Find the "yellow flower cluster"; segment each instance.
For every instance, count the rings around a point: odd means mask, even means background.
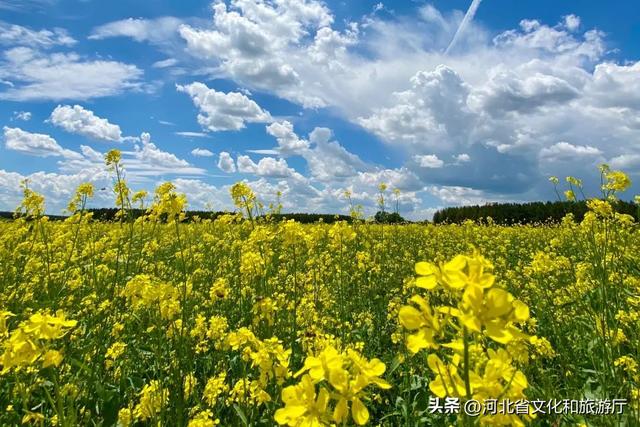
[[[263,340],[258,339],[250,329],[246,328],[241,328],[235,332],[230,332],[227,336],[227,344],[232,350],[240,352],[243,360],[250,363],[251,368],[257,368],[259,372],[257,385],[264,389],[272,378],[279,384],[282,384],[284,380],[290,376],[289,365],[289,361],[291,350],[284,348],[281,341],[275,337]]]
[[[184,219],[184,212],[187,202],[185,195],[176,193],[174,184],[170,182],[166,182],[157,187],[154,198],[154,202],[150,209],[150,214],[152,218],[160,218],[164,216],[170,220],[180,220]]]
[[[429,384],[429,388],[437,397],[453,397],[483,401],[487,399],[508,398],[514,401],[525,398],[524,391],[528,385],[527,379],[523,372],[516,367],[512,355],[504,348],[491,344],[489,340],[501,345],[512,345],[531,338],[518,327],[529,319],[529,309],[526,304],[516,299],[507,291],[496,286],[493,265],[481,255],[475,252],[472,256],[458,255],[451,260],[437,265],[425,262],[416,263],[415,269],[418,276],[414,286],[433,292],[440,290],[445,294],[445,298],[457,303],[455,306],[443,305],[432,307],[429,300],[417,294],[412,296],[410,300],[414,305],[403,306],[398,313],[400,324],[411,332],[406,341],[407,348],[414,354],[423,349],[446,349],[444,362],[436,352],[428,354],[427,363],[434,377]],[[524,425],[519,416],[514,414],[482,415],[481,422],[496,425]]]
[[[280,425],[301,426],[328,425],[332,419],[336,424],[342,424],[351,419],[358,425],[365,425],[369,419],[369,412],[363,402],[367,397],[366,388],[371,385],[387,390],[392,386],[380,377],[385,371],[385,364],[378,359],[368,360],[355,350],[349,349],[343,354],[333,347],[329,346],[316,356],[308,356],[302,369],[296,373],[296,377],[302,376],[299,383],[285,388],[282,393],[282,400],[286,407],[276,410],[275,419]],[[332,399],[336,400],[332,414],[330,414],[330,404]]]
[[[164,406],[166,406],[168,401],[169,393],[157,380],[153,380],[144,386],[139,394],[139,402],[133,410],[133,415],[134,419],[143,421],[155,418],[162,410]]]
[[[65,336],[69,330],[77,325],[77,321],[66,319],[64,312],[60,310],[53,315],[47,312],[38,312],[30,316],[28,320],[23,322],[15,329],[9,333],[6,324],[7,318],[14,315],[7,311],[0,311],[0,337],[9,335],[7,339],[2,342],[3,353],[0,357],[1,376],[11,371],[17,371],[40,362],[42,367],[59,366],[63,359],[63,354],[58,350],[50,348],[50,341],[58,340]]]
[[[180,303],[178,297],[178,290],[170,284],[160,282],[148,275],[142,274],[134,277],[129,281],[121,292],[121,296],[126,297],[134,310],[149,309],[153,309],[158,308],[161,317],[166,320],[172,320],[180,310]]]

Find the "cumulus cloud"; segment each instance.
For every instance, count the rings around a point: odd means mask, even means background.
[[[536,20],[525,19],[520,22],[520,29],[505,31],[494,38],[495,45],[502,47],[514,47],[524,51],[535,51],[553,54],[568,54],[575,57],[581,57],[587,59],[596,59],[604,53],[604,48],[602,40],[602,34],[596,30],[587,31],[584,35],[584,41],[577,38],[571,33],[577,28],[568,28],[564,26],[551,27]],[[570,25],[575,25],[577,16],[564,22]]]
[[[400,144],[410,144],[429,147],[453,143],[452,139],[462,144],[469,139],[469,131],[473,126],[475,118],[467,105],[470,88],[456,72],[447,66],[440,65],[433,71],[420,71],[411,78],[411,89],[393,94],[397,102],[393,107],[377,108],[371,116],[358,118],[359,124],[389,142]]]
[[[62,158],[57,162],[60,172],[39,172],[27,175],[0,169],[0,210],[13,210],[21,198],[20,185],[23,179],[28,179],[30,188],[45,195],[48,213],[61,213],[76,187],[82,183],[91,182],[98,188],[110,188],[112,182],[109,172],[104,163],[104,154],[88,146],[80,145],[80,153],[62,148],[54,139],[47,135],[31,133],[15,128],[4,127],[5,147],[28,155]],[[206,170],[192,166],[187,162],[170,153],[159,148],[152,142],[149,133],[143,133],[140,138],[141,145],[136,146],[134,151],[122,151],[122,161],[127,181],[135,187],[150,190],[161,181],[166,180],[165,175],[178,175],[182,177],[175,179],[186,185],[199,182],[189,176],[205,175]],[[112,206],[114,202],[111,191],[98,191],[92,203],[96,206]],[[200,206],[200,200],[190,199],[194,206]]]
[[[235,131],[240,130],[246,127],[246,123],[260,123],[268,122],[272,120],[269,113],[261,108],[257,103],[241,93],[237,92],[224,93],[209,88],[204,84],[199,82],[195,82],[188,85],[177,85],[177,90],[186,93],[191,96],[194,104],[198,107],[200,112],[197,117],[198,122],[204,129],[215,132],[218,131]]]
[[[111,123],[106,119],[98,117],[90,110],[88,110],[79,105],[69,106],[71,105],[58,105],[53,111],[49,119],[52,124],[62,128],[68,132],[81,135],[89,138],[106,141],[119,142],[123,140],[121,130],[119,126]]]
[[[279,122],[274,122],[266,127],[266,132],[277,139],[279,151],[285,155],[292,154],[299,154],[305,151],[309,146],[309,142],[298,137],[293,128],[293,124],[286,120]]]
[[[538,72],[528,76],[526,72],[518,74],[512,71],[502,70],[496,70],[486,85],[475,93],[475,97],[471,102],[479,103],[475,107],[479,110],[483,110],[494,116],[512,112],[527,113],[542,107],[565,103],[579,97],[579,91],[562,78]]]
[[[177,178],[172,181],[176,188],[177,192],[185,194],[188,201],[188,209],[195,210],[214,210],[218,211],[227,210],[232,210],[233,208],[227,189],[217,187],[197,179],[191,179]]]
[[[590,146],[573,145],[573,144],[566,142],[558,142],[550,147],[544,148],[540,151],[540,158],[549,161],[582,161],[582,159],[592,157],[599,157],[602,155],[602,151],[597,148]]]
[[[396,188],[406,192],[413,192],[422,190],[423,185],[419,178],[410,170],[404,167],[395,169],[378,169],[373,171],[361,172],[357,173],[356,183],[368,189],[372,193],[377,193],[379,184],[384,182],[391,189]]]
[[[63,157],[69,159],[77,159],[83,157],[79,154],[71,150],[65,149],[59,145],[55,139],[48,135],[36,133],[31,133],[18,128],[10,128],[6,126],[3,127],[5,144],[5,148],[9,150],[16,151],[22,154],[40,157]]]
[[[214,156],[214,153],[209,150],[201,148],[196,148],[191,151],[191,155],[198,157],[210,157]]]
[[[173,154],[159,149],[151,140],[151,135],[148,133],[142,133],[140,137],[142,145],[135,147],[135,158],[149,165],[164,168],[182,168],[190,166],[187,161],[180,159]]]
[[[346,150],[339,142],[330,140],[332,136],[331,130],[327,128],[316,127],[309,136],[309,139],[312,144],[312,148],[305,150],[302,154],[307,163],[311,176],[317,180],[325,182],[344,179],[355,176],[359,170],[367,168],[364,162],[356,155]]]
[[[632,170],[637,174],[640,169],[640,154],[633,154],[625,154],[612,158],[609,162],[610,166],[616,169],[628,170]]]
[[[329,28],[334,18],[327,6],[320,1],[311,0],[302,2],[273,2],[236,1],[228,5],[223,2],[216,2],[213,7],[213,29],[204,29],[186,25],[180,27],[180,34],[187,44],[188,50],[193,56],[214,62],[221,72],[248,86],[275,91],[280,94],[311,106],[317,106],[325,104],[320,97],[302,90],[311,81],[305,81],[294,64],[299,60],[304,61],[310,69],[313,64],[325,63],[327,68],[336,63],[336,56],[344,55],[345,47],[354,42],[354,28],[344,34],[333,31]],[[299,46],[304,46],[305,55],[300,55]],[[313,34],[313,39],[307,36]]]
[[[297,172],[288,166],[286,160],[282,159],[276,159],[272,157],[264,157],[259,160],[258,163],[253,162],[249,156],[242,155],[237,158],[237,164],[238,172],[252,174],[259,176],[274,178],[283,178],[291,176]]]
[[[444,166],[444,160],[439,159],[437,155],[415,155],[414,160],[418,163],[420,167],[427,168],[431,168],[435,169],[440,168]]]
[[[621,108],[626,108],[640,112],[640,61],[626,65],[620,65],[610,62],[606,62],[596,65],[593,76],[585,90],[586,94],[596,106],[602,107]]]
[[[228,173],[232,173],[236,172],[236,166],[234,161],[231,155],[227,152],[224,151],[219,154],[219,159],[217,164],[218,168],[224,172]]]
[[[464,153],[462,153],[453,156],[456,164],[465,163],[470,161],[472,159],[471,158],[468,154]]]
[[[488,198],[482,191],[467,187],[453,186],[427,186],[426,191],[437,197],[439,199],[446,204],[451,205],[481,205],[494,200]]]
[[[329,128],[317,127],[309,134],[308,140],[301,138],[297,135],[291,122],[285,120],[280,122],[275,122],[265,128],[267,133],[276,138],[278,145],[274,150],[247,150],[252,153],[262,154],[279,154],[283,156],[301,156],[306,161],[311,177],[322,182],[327,182],[335,180],[340,180],[354,176],[358,170],[366,169],[367,165],[356,155],[348,151],[338,141],[331,141],[332,132]]]
[[[570,31],[575,31],[579,28],[581,21],[580,17],[577,16],[572,14],[571,14],[564,16],[564,26]]]
[[[460,173],[446,172],[454,166],[473,167],[474,179],[483,187],[495,181],[495,166],[506,159],[522,165],[500,173],[504,182],[510,181],[508,174],[523,170],[535,172],[540,151],[560,141],[597,148],[610,158],[621,154],[619,144],[610,144],[611,140],[632,139],[639,128],[638,118],[630,111],[638,106],[636,64],[614,64],[604,60],[607,50],[603,33],[597,30],[582,30],[579,16],[568,15],[552,25],[533,19],[523,19],[517,28],[493,35],[477,21],[469,21],[449,55],[443,54],[458,29],[464,14],[460,12],[444,14],[431,5],[420,7],[415,19],[368,16],[359,22],[344,22],[342,31],[336,28],[332,12],[322,2],[308,1],[295,10],[277,2],[231,1],[214,4],[212,26],[182,25],[179,31],[193,57],[212,69],[215,75],[229,78],[245,86],[261,89],[304,106],[329,106],[376,135],[385,143],[406,152],[407,158],[428,153],[442,159],[454,157],[460,153],[473,154],[472,161],[461,158],[439,168],[419,172],[424,179],[434,178],[446,185],[461,185]],[[280,126],[279,151],[285,156],[308,150],[308,141],[292,136],[291,127]],[[510,191],[527,191],[525,183],[537,177],[532,175],[528,181],[514,176],[511,182],[524,184]],[[616,127],[615,135],[603,136],[604,129]],[[618,109],[618,118],[611,112]]]

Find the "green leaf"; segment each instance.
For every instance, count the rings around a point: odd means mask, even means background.
[[[245,426],[249,426],[249,422],[247,417],[245,413],[241,407],[239,405],[235,404],[233,406],[237,414],[240,418]]]

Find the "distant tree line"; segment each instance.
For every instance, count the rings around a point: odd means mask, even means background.
[[[13,219],[15,218],[15,214],[14,212],[0,211],[0,219]],[[48,219],[56,221],[57,220],[63,220],[67,218],[66,216],[56,215],[47,215]]]
[[[396,224],[408,222],[397,212],[378,211],[374,216],[374,220],[376,223],[389,224]]]
[[[479,221],[491,217],[495,223],[504,225],[540,223],[547,222],[560,222],[566,214],[572,213],[577,221],[581,221],[587,211],[586,202],[582,201],[574,202],[564,201],[558,202],[500,203],[445,208],[436,212],[433,217],[433,223],[437,224],[446,223],[461,223],[467,220]],[[321,222],[330,224],[339,221],[353,222],[353,218],[347,215],[331,214],[299,213],[281,213],[260,216],[260,218],[268,217],[273,221],[294,220],[302,224]],[[117,208],[97,208],[86,210],[93,214],[93,219],[97,221],[116,221]],[[638,206],[633,203],[625,201],[618,201],[612,204],[617,212],[631,215],[636,221],[640,220]],[[212,211],[186,211],[185,216],[185,222],[191,222],[195,217],[213,220],[230,212]],[[384,223],[391,224],[408,222],[397,213],[378,211],[373,219],[377,223]],[[147,211],[139,209],[131,209],[130,214],[134,219],[142,216]],[[0,219],[14,219],[14,212],[0,212]],[[48,215],[50,220],[64,220],[66,216],[54,215]]]
[[[452,207],[445,208],[436,212],[433,218],[433,223],[460,223],[466,220],[478,221],[490,217],[495,223],[507,225],[512,224],[526,224],[548,222],[560,222],[566,214],[572,213],[577,221],[581,221],[588,209],[584,201],[573,202],[569,201],[555,202],[508,203],[498,203],[483,205]],[[638,208],[634,203],[623,201],[618,201],[613,204],[614,209],[620,213],[631,215],[638,221]]]
[[[315,223],[321,221],[325,223],[333,223],[339,221],[352,221],[351,217],[346,215],[330,214],[298,213],[286,213],[282,214],[275,214],[263,215],[258,218],[265,218],[268,216],[270,220],[275,221],[294,220],[300,223]],[[92,213],[92,218],[97,221],[102,221],[106,222],[117,221],[118,208],[92,208],[85,211]],[[208,219],[214,220],[222,215],[229,214],[229,212],[215,211],[187,211],[185,214],[185,222],[191,222],[197,217],[202,220]],[[133,219],[143,216],[147,210],[139,209],[132,209],[127,211],[127,215],[131,215]],[[0,218],[9,219],[13,219],[15,216],[13,212],[0,212]],[[53,215],[47,215],[50,220],[64,220],[67,216]]]
[[[185,222],[190,222],[197,217],[203,220],[207,219],[214,220],[221,216],[229,213],[230,212],[214,211],[185,211]],[[117,208],[93,208],[86,211],[93,213],[93,219],[100,221],[115,221],[118,210]],[[137,209],[135,208],[127,211],[134,219],[142,216],[148,211],[141,209]]]
[[[352,220],[351,216],[336,214],[325,214],[303,213],[282,213],[278,214],[269,214],[270,219],[276,221],[294,220],[299,223],[305,224],[312,223],[321,222],[330,224],[339,221],[344,221],[351,222]],[[263,218],[266,216],[260,216]]]

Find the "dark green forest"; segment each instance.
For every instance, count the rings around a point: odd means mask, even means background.
[[[572,213],[576,221],[581,221],[588,209],[584,201],[573,202],[569,201],[557,201],[552,202],[508,203],[498,203],[494,204],[454,207],[447,207],[434,213],[433,222],[437,224],[442,223],[460,223],[466,220],[471,220],[475,221],[484,220],[489,216],[495,223],[504,225],[517,224],[527,224],[551,222],[560,222],[565,215]],[[638,206],[633,203],[624,201],[618,201],[612,204],[617,212],[630,215],[638,221]]]

